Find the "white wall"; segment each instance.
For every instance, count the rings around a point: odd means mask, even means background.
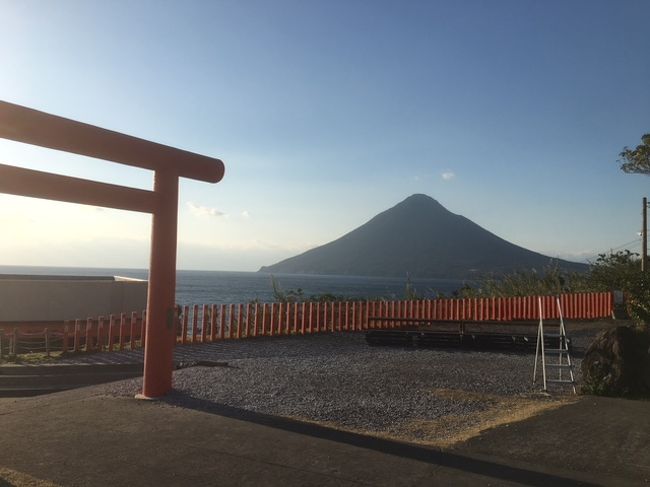
[[[31,275],[29,279],[0,279],[0,322],[17,321],[55,321],[80,319],[124,312],[141,311],[146,308],[147,281],[133,280],[116,280],[85,278],[56,280],[51,278],[43,280]]]

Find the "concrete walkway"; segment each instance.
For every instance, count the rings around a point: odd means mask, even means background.
[[[39,397],[0,401],[0,466],[65,486],[174,485],[259,486],[347,486],[358,485],[391,486],[448,485],[640,485],[650,482],[650,402],[585,397],[575,403],[519,423],[494,429],[452,451],[443,452],[419,446],[363,436],[193,400],[185,401],[190,407],[174,407],[164,402],[151,402],[105,396],[101,385]]]

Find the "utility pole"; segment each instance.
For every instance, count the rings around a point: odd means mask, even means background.
[[[641,268],[642,272],[646,272],[647,266],[647,208],[648,206],[646,197],[643,197],[642,220],[642,247],[641,264]]]

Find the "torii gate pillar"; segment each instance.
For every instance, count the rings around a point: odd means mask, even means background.
[[[172,389],[173,349],[176,338],[176,320],[175,297],[178,203],[178,188],[180,176],[215,184],[223,178],[224,166],[221,160],[193,153],[5,102],[0,100],[0,137],[24,143],[111,161],[154,171],[154,190],[150,191],[103,183],[0,164],[0,193],[40,198],[147,213],[152,214],[152,231],[146,325],[143,390],[139,397],[152,398],[162,396]]]
[[[147,306],[147,326],[145,341],[143,387],[142,394],[146,399],[164,395],[172,388],[173,350],[176,339],[176,325],[175,297],[177,244],[178,194],[179,179],[177,175],[158,170],[154,175],[154,192],[158,195],[157,206],[152,215],[151,249]]]

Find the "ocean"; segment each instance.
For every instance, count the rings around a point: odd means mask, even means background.
[[[271,275],[267,273],[212,271],[178,270],[177,275],[176,300],[179,305],[197,304],[245,303],[255,300],[262,302],[270,302],[275,301]],[[377,298],[404,299],[407,283],[407,278],[391,278],[375,277],[273,274],[273,278],[280,289],[285,292],[292,290],[302,289],[305,298],[328,293],[353,299],[373,299]],[[37,275],[50,274],[54,275],[111,276],[115,275],[134,278],[147,279],[148,272],[144,269],[14,266],[0,266],[0,274],[32,274]],[[411,279],[411,286],[421,297],[435,297],[439,292],[448,295],[463,286],[466,281],[446,279]]]

